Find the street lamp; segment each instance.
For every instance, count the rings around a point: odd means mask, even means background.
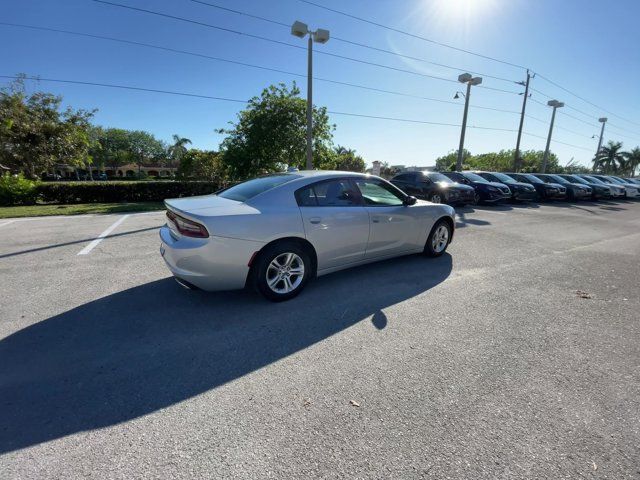
[[[545,150],[544,154],[542,167],[541,169],[541,173],[545,173],[548,160],[550,144],[551,140],[552,134],[555,118],[557,108],[560,108],[564,106],[564,103],[556,100],[551,100],[547,102],[547,105],[553,107],[553,109],[549,131]]]
[[[463,155],[464,143],[467,119],[469,102],[471,90],[471,86],[475,86],[482,83],[482,77],[472,77],[470,73],[465,73],[458,76],[458,81],[467,85],[466,95],[462,94],[465,98],[465,103],[461,133],[456,167],[456,171],[461,171],[462,169]],[[459,98],[457,92],[455,98]]]
[[[312,60],[313,42],[324,44],[330,39],[330,31],[323,29],[317,29],[315,32],[308,29],[307,25],[299,21],[295,21],[291,28],[291,34],[299,38],[303,38],[308,35],[308,67],[307,90],[307,105],[306,118],[307,124],[306,141],[307,145],[306,152],[306,170],[313,170],[312,144],[313,140],[312,135],[313,122],[312,115]]]
[[[603,138],[605,124],[609,118],[603,117],[598,120],[602,125],[597,149],[596,154],[596,158],[599,153],[601,149]]]

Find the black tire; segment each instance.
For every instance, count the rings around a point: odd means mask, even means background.
[[[430,257],[436,257],[440,256],[444,254],[451,240],[452,234],[451,223],[444,219],[440,219],[434,226],[428,236],[424,249],[424,254]],[[441,249],[436,245],[434,245],[434,237],[442,232],[441,227],[446,227],[446,240],[442,249]]]
[[[295,297],[303,290],[312,273],[312,262],[309,254],[304,247],[295,242],[283,241],[266,247],[256,260],[253,273],[253,280],[255,288],[266,298],[275,302],[285,301]],[[303,275],[295,275],[289,272],[298,269],[300,263],[303,268]],[[292,261],[287,270],[285,261],[287,254],[293,254]],[[279,269],[275,269],[275,264],[282,265]],[[271,287],[267,280],[272,278]],[[287,290],[291,287],[295,287],[291,290]]]
[[[474,205],[478,205],[482,202],[480,194],[477,192],[475,192],[474,195],[474,199],[473,203]]]

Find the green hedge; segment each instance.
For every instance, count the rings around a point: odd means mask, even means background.
[[[81,203],[107,203],[153,201],[163,201],[164,199],[209,194],[213,193],[223,187],[214,182],[200,181],[147,181],[139,182],[117,181],[86,181],[82,182],[59,182],[43,183],[37,186],[38,197],[41,202],[66,204]]]

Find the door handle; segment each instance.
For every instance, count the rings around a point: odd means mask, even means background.
[[[321,218],[319,217],[312,217],[309,219],[310,223],[315,224],[319,224],[321,222]]]
[[[372,222],[374,223],[378,223],[380,222],[380,218],[376,216],[372,217]]]

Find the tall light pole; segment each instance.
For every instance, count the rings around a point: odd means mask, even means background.
[[[527,70],[527,77],[526,82],[519,82],[519,84],[525,86],[525,90],[524,94],[520,120],[519,125],[515,150],[514,161],[514,172],[518,172],[520,165],[520,157],[519,159],[520,151],[520,146],[522,133],[526,107],[527,100],[529,96],[529,87],[530,79],[533,78],[528,69]]]
[[[560,108],[564,106],[564,103],[556,100],[550,100],[547,104],[553,108],[550,126],[547,141],[543,159],[543,165],[542,163],[541,173],[545,173],[548,160],[550,145],[552,134],[555,118],[557,108]]]
[[[465,102],[462,127],[456,167],[456,171],[462,171],[464,144],[467,120],[469,103],[471,90],[471,85],[475,86],[482,83],[482,77],[472,77],[470,73],[465,73],[458,76],[458,81],[462,83],[466,83],[467,86],[465,98]]]
[[[600,118],[599,117],[599,122],[602,123],[601,131],[600,133],[598,145],[595,156],[596,158],[600,151],[602,146],[604,130],[605,128],[605,123],[607,122],[608,118],[604,117]]]
[[[308,35],[308,67],[307,90],[307,102],[306,121],[307,125],[306,138],[306,170],[313,170],[313,137],[312,133],[313,123],[312,83],[313,69],[312,61],[313,41],[322,44],[326,43],[330,37],[330,31],[323,29],[318,29],[314,31],[309,30],[307,25],[299,21],[295,21],[291,28],[291,34],[297,37],[303,38]]]

